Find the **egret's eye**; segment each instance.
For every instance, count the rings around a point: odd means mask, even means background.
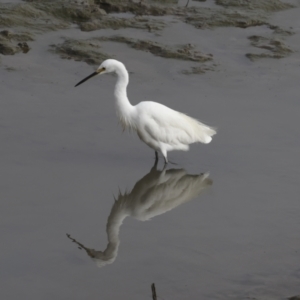
[[[101,67],[101,68],[97,70],[98,75],[99,74],[103,73],[106,69],[105,67]]]

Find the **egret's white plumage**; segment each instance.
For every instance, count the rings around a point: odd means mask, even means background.
[[[96,71],[78,83],[77,86],[95,75],[113,72],[117,74],[118,79],[116,84],[114,93],[115,99],[115,105],[118,117],[124,129],[128,128],[136,131],[140,139],[150,147],[155,150],[157,157],[157,151],[160,151],[164,157],[166,163],[168,162],[167,157],[167,151],[180,150],[187,151],[189,148],[189,144],[200,142],[206,144],[211,142],[212,136],[216,133],[215,129],[208,126],[195,119],[161,104],[151,101],[144,101],[134,106],[129,102],[127,95],[127,87],[129,80],[129,76],[125,66],[119,61],[112,59],[108,59],[103,62]]]

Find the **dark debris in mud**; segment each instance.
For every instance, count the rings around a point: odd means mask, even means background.
[[[188,14],[184,19],[186,22],[196,27],[196,28],[203,29],[213,27],[229,27],[229,26],[233,27],[246,28],[256,26],[260,26],[268,24],[266,17],[262,14],[248,14],[244,12],[232,11],[223,10],[218,12],[210,9],[204,10],[198,10],[192,13],[193,14],[188,13]]]
[[[207,72],[208,71],[214,71],[215,69],[215,65],[208,66],[204,65],[205,66],[198,66],[192,67],[192,68],[187,70],[183,70],[182,73],[186,75],[190,75],[203,74]]]
[[[168,14],[173,14],[177,8],[176,1],[135,1],[137,2],[132,1],[112,0],[95,0],[96,5],[97,4],[104,10],[108,13],[113,13],[128,12],[132,13],[137,16],[147,15],[158,16],[162,16]],[[160,2],[176,4],[172,6],[170,5],[162,5],[158,2]]]
[[[273,29],[273,33],[281,36],[290,36],[296,33],[294,31],[281,28],[278,26],[273,25],[269,25],[269,27],[272,31]]]
[[[292,53],[292,50],[288,47],[287,47],[283,41],[275,38],[269,38],[261,36],[254,35],[249,37],[252,46],[262,49],[267,50],[266,52],[260,53],[259,54],[255,53],[247,53],[246,55],[249,59],[253,61],[257,59],[264,58],[274,58],[278,59],[283,58],[287,56]]]
[[[86,22],[82,22],[78,25],[82,31],[91,31],[99,29],[105,29],[110,28],[114,29],[127,28],[133,28],[146,30],[149,32],[153,32],[161,30],[165,27],[165,23],[161,21],[157,20],[152,20],[146,17],[124,18],[118,18],[110,16],[99,19],[94,19]]]
[[[288,3],[285,3],[279,0],[227,0],[215,0],[216,4],[225,7],[231,7],[243,9],[257,10],[258,9],[263,10],[267,12],[271,12],[283,10],[288,9],[293,7],[294,6]]]
[[[27,42],[33,40],[33,36],[29,33],[28,32],[22,33],[15,33],[9,30],[2,30],[4,31],[0,31],[0,53],[4,55],[13,55],[20,52],[27,53],[30,49],[30,48]]]

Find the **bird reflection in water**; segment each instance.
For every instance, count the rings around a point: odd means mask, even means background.
[[[98,267],[113,263],[116,259],[120,242],[119,235],[120,228],[124,220],[128,215],[141,221],[145,221],[157,216],[165,213],[194,198],[207,188],[212,185],[212,181],[207,173],[196,175],[187,174],[184,169],[157,170],[157,162],[149,172],[137,182],[130,193],[122,193],[120,192],[113,205],[108,219],[106,228],[108,240],[108,244],[105,250],[101,251],[86,247],[68,234],[68,238],[78,245],[80,249],[84,249],[89,256],[94,260]]]

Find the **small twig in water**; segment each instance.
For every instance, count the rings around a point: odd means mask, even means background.
[[[152,296],[153,300],[157,300],[156,290],[155,285],[153,282],[151,286],[152,292]]]

